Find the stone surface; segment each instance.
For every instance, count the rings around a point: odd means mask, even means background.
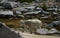
[[[2,26],[0,28],[0,38],[23,38],[21,36],[13,31],[8,27],[4,24],[2,24]],[[1,25],[1,24],[0,23],[0,25]]]

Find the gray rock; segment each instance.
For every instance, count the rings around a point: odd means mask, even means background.
[[[23,38],[21,36],[10,29],[9,27],[2,23],[2,25],[0,22],[0,38]]]

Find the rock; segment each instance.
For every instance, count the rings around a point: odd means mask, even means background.
[[[1,27],[0,28],[0,38],[23,38],[21,36],[13,31],[7,26],[3,23],[0,23]]]
[[[38,29],[37,28],[37,33],[40,34],[48,34],[48,29],[42,28]]]

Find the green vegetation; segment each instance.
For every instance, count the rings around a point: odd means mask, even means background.
[[[40,7],[45,11],[46,11],[48,7],[47,6],[46,4],[42,4]]]

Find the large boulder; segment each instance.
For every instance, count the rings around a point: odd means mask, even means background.
[[[13,31],[7,26],[3,23],[0,23],[0,38],[23,38],[21,36]]]
[[[54,28],[60,31],[60,21],[53,21],[52,23],[48,24],[49,29],[50,28]]]
[[[11,3],[5,2],[4,1],[2,6],[7,9],[12,9],[11,5],[9,4]]]

